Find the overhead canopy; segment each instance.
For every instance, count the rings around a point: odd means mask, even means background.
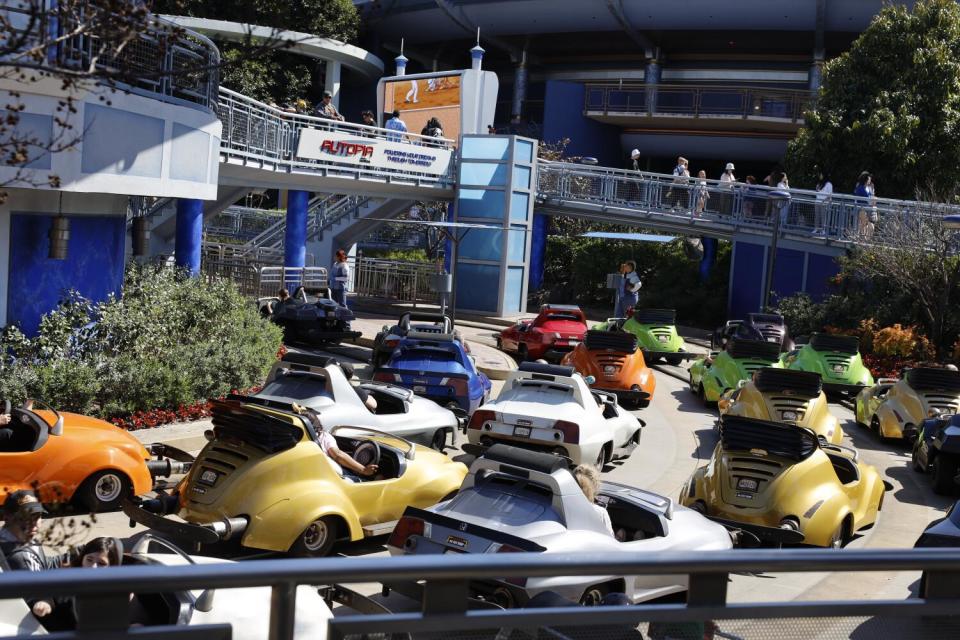
[[[672,241],[676,237],[652,234],[636,233],[627,233],[609,232],[591,231],[581,235],[581,237],[621,240],[664,243]]]

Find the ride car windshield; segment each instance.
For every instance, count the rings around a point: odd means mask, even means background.
[[[754,322],[774,324],[782,324],[783,320],[782,316],[774,314],[764,314],[754,313],[750,315],[750,319]]]
[[[471,489],[460,493],[453,499],[450,510],[466,514],[482,515],[492,523],[510,526],[521,526],[536,522],[548,521],[563,522],[552,506],[552,494],[549,490],[521,479],[496,474],[482,479]]]
[[[574,312],[554,312],[543,315],[536,320],[536,325],[540,326],[548,322],[561,320],[577,322],[585,322],[585,321],[582,315]]]
[[[411,349],[403,352],[402,357],[406,359],[411,359],[422,360],[430,362],[459,362],[459,360],[454,352],[436,349]]]

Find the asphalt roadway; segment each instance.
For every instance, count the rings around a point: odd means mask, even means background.
[[[636,413],[646,422],[640,444],[629,459],[607,467],[602,477],[676,498],[684,482],[695,469],[707,461],[718,439],[715,428],[716,410],[706,408],[681,380],[666,373],[667,368],[675,375],[683,376],[683,369],[665,366],[657,374],[657,387],[650,406]],[[878,523],[852,540],[847,548],[910,548],[929,522],[941,516],[952,501],[933,493],[928,479],[909,468],[909,450],[906,445],[881,443],[872,433],[854,423],[852,409],[831,403],[831,409],[840,421],[845,433],[844,444],[858,448],[862,462],[875,466],[895,488],[886,495]],[[734,576],[729,587],[729,601],[736,602],[840,600],[861,598],[903,600],[917,587],[918,572],[865,572],[861,574],[803,573]],[[88,536],[105,535],[129,537],[140,529],[131,529],[122,513],[100,515],[90,529]],[[363,542],[340,546],[336,551],[345,555],[386,555],[385,538],[374,538]],[[332,347],[329,352],[360,365],[369,358],[369,349],[355,346]],[[460,326],[466,339],[492,345],[494,333],[489,329]],[[402,596],[392,595],[384,602],[393,610],[411,609],[416,605]],[[370,584],[360,589],[371,594],[379,592],[379,585]],[[369,367],[358,366],[358,375],[369,375]],[[456,458],[465,454],[458,450],[447,452]],[[503,384],[494,380],[494,396]]]

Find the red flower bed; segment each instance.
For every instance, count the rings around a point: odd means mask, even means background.
[[[156,409],[137,412],[125,417],[115,417],[110,419],[111,423],[125,430],[137,430],[151,428],[177,422],[184,422],[200,420],[210,417],[213,405],[210,399],[187,406],[181,405],[176,410],[166,409]],[[256,386],[241,392],[234,389],[231,393],[235,394],[248,395],[256,393],[261,390],[262,386]],[[217,400],[221,400],[225,397],[221,397]]]
[[[880,356],[873,354],[863,354],[862,357],[864,364],[871,372],[875,379],[886,378],[899,378],[901,372],[904,367],[916,366],[919,364],[916,360],[907,359],[897,356]]]

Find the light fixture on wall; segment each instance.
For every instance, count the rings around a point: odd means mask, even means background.
[[[63,195],[61,191],[59,199],[58,215],[53,219],[49,233],[49,248],[48,259],[63,260],[67,258],[70,233],[70,221],[62,212],[62,201]]]
[[[134,256],[144,256],[149,254],[150,230],[147,216],[137,216],[132,219],[131,233],[132,251]]]

